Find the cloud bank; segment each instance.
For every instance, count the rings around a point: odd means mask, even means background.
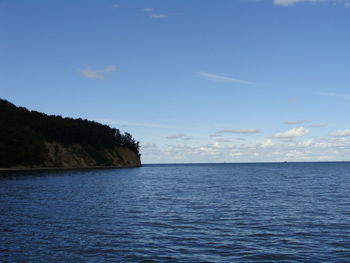
[[[320,137],[316,137],[305,140],[287,142],[283,141],[274,141],[268,138],[258,142],[244,142],[240,143],[216,142],[207,144],[193,145],[174,144],[170,145],[158,145],[144,143],[145,147],[141,144],[141,149],[144,163],[150,162],[159,163],[212,162],[273,162],[296,161],[332,161],[349,160],[350,144],[350,138]]]

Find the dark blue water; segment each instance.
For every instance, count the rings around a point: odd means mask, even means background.
[[[289,262],[350,262],[350,163],[288,163],[284,164],[155,165],[134,169],[18,173],[0,174],[0,262],[7,262]]]

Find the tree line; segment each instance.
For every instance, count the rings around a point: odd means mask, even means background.
[[[84,119],[65,118],[61,116],[49,115],[35,111],[30,111],[23,107],[18,107],[6,100],[0,99],[0,167],[9,167],[15,165],[23,165],[39,163],[45,160],[46,153],[45,142],[59,142],[65,145],[80,144],[89,148],[93,148],[99,150],[105,148],[125,147],[128,148],[140,156],[139,149],[140,149],[139,142],[134,139],[131,134],[127,133],[122,134],[119,130],[97,122]]]

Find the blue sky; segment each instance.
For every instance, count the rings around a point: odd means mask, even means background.
[[[47,113],[96,120],[131,133],[141,142],[143,163],[186,162],[314,161],[350,159],[350,1],[346,0],[188,0],[104,0],[50,0],[0,0],[0,96],[16,104]]]

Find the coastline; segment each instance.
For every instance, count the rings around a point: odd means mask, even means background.
[[[0,173],[3,172],[15,172],[24,171],[22,172],[31,171],[52,171],[59,170],[57,171],[70,170],[86,170],[105,169],[114,169],[133,168],[139,168],[143,166],[141,165],[139,166],[124,166],[126,167],[120,166],[99,166],[79,167],[16,167],[4,168],[0,168]]]

